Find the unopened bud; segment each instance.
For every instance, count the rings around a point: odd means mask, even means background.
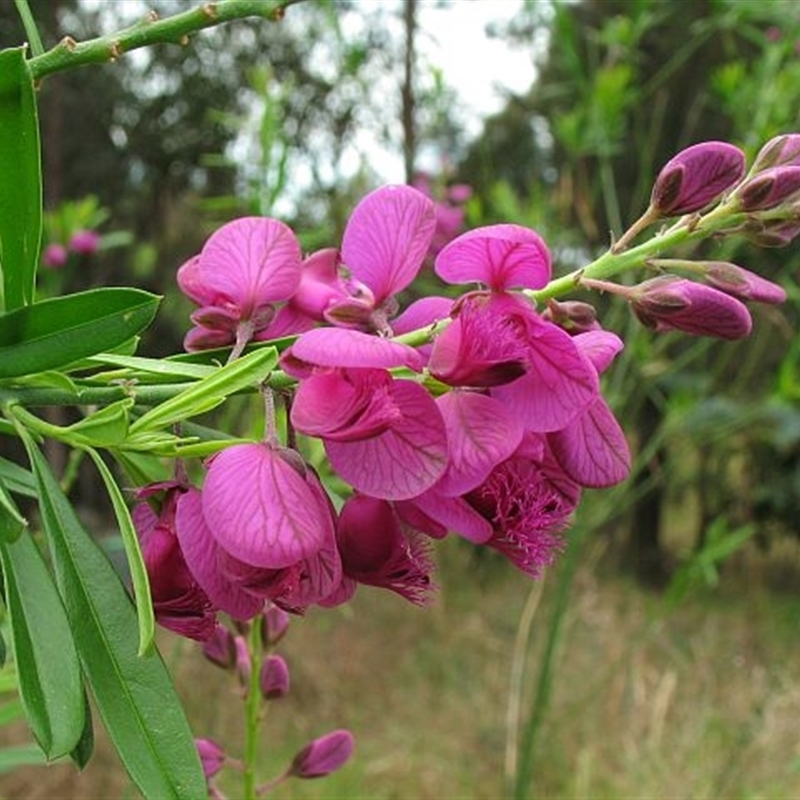
[[[726,142],[712,141],[697,144],[682,150],[663,167],[656,180],[651,195],[651,206],[665,217],[685,214],[700,210],[716,200],[743,177],[745,169],[745,155],[740,149]]]
[[[46,245],[42,255],[42,262],[44,266],[53,269],[57,269],[62,267],[67,263],[68,257],[67,249],[63,245],[56,243]]]
[[[760,247],[778,248],[788,246],[800,233],[800,221],[784,220],[760,220],[753,218],[745,222],[741,229],[743,233],[751,242]]]
[[[290,615],[284,610],[271,603],[268,608],[262,613],[262,641],[269,646],[273,646],[281,640],[287,631],[290,621]]]
[[[202,650],[205,657],[213,663],[225,669],[232,669],[236,664],[237,653],[233,635],[230,632],[224,625],[217,623],[211,636],[203,644]]]
[[[242,687],[246,689],[249,685],[252,667],[250,656],[246,640],[240,636],[236,636],[234,640],[236,653],[235,669]]]
[[[262,664],[260,675],[260,688],[263,697],[269,700],[278,699],[288,694],[290,683],[289,670],[285,660],[281,656],[273,654],[267,657]]]
[[[727,262],[710,261],[697,263],[704,268],[705,281],[713,287],[742,300],[776,304],[784,302],[787,297],[785,290],[780,286],[735,264]]]
[[[350,757],[354,748],[354,737],[348,730],[338,729],[314,740],[304,747],[294,758],[287,774],[299,778],[312,778],[323,777],[342,767]]]
[[[784,165],[800,166],[800,134],[785,134],[773,138],[764,145],[757,155],[751,168],[751,173],[754,174],[763,170]]]
[[[750,333],[752,326],[750,314],[744,304],[730,295],[709,286],[676,276],[666,275],[651,279],[635,287],[630,295],[633,311],[644,325],[657,331],[678,330],[694,335],[703,335],[729,339],[743,338]]]
[[[781,166],[763,170],[742,184],[736,193],[741,209],[748,212],[762,211],[774,208],[797,194],[800,190],[800,166]]]
[[[100,241],[100,236],[96,231],[88,230],[78,230],[71,238],[69,244],[69,249],[76,253],[83,255],[91,255],[97,251]]]
[[[207,780],[213,777],[223,768],[226,758],[223,749],[214,741],[207,738],[199,738],[194,741],[198,752],[205,777]]]
[[[566,301],[560,302],[550,298],[542,314],[543,318],[551,321],[571,334],[578,334],[599,329],[600,325],[597,321],[597,313],[595,308],[588,303],[577,301]]]

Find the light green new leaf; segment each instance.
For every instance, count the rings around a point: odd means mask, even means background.
[[[43,457],[27,432],[20,428],[39,489],[42,520],[51,550],[57,582],[70,620],[81,661],[99,712],[126,770],[143,795],[152,800],[196,800],[207,796],[207,788],[190,728],[168,673],[158,653],[148,657],[138,657],[136,641],[136,614],[127,593],[110,563],[82,526]]]
[[[119,346],[144,329],[152,321],[160,298],[147,292],[131,288],[100,288],[51,299],[0,315],[0,378],[12,378],[60,368],[79,360]]]
[[[64,429],[72,441],[79,445],[93,447],[111,447],[124,441],[127,435],[129,426],[129,419],[128,414],[134,403],[133,398],[127,398],[104,407],[74,424]]]
[[[42,229],[42,197],[39,134],[34,87],[25,56],[25,47],[0,50],[0,268],[2,272],[4,302],[0,308],[15,309],[32,302]]]
[[[218,369],[211,375],[193,384],[181,393],[150,410],[132,424],[130,430],[131,434],[168,426],[208,411],[223,402],[226,397],[248,388],[254,388],[263,382],[277,363],[278,353],[275,348],[266,347],[250,353]]]
[[[20,693],[29,725],[36,741],[50,760],[69,754],[81,739],[85,722],[85,702],[79,661],[66,613],[43,559],[30,535],[26,533],[12,543],[0,541],[0,550],[5,590],[5,600],[9,618]]]

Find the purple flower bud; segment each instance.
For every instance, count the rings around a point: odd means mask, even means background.
[[[745,170],[745,155],[740,149],[726,142],[710,141],[691,146],[681,151],[662,168],[655,182],[651,196],[651,207],[664,216],[673,216],[690,213],[702,209],[718,198],[741,179]]]
[[[42,255],[42,262],[45,267],[55,269],[63,267],[67,263],[68,257],[67,249],[63,245],[56,243],[46,246]]]
[[[644,325],[657,331],[680,330],[693,335],[705,335],[728,339],[743,338],[750,333],[752,326],[750,314],[744,304],[730,295],[709,286],[672,275],[664,275],[647,281],[632,289],[631,302],[634,313]]]
[[[71,238],[69,244],[69,249],[78,254],[85,255],[91,255],[96,252],[100,241],[100,236],[96,231],[88,230],[79,230]]]
[[[290,621],[290,615],[284,610],[271,603],[262,615],[262,638],[265,644],[273,646],[281,640],[287,631]]]
[[[288,775],[300,778],[312,778],[323,777],[333,772],[345,764],[350,757],[354,747],[354,738],[348,730],[338,729],[312,741],[296,754],[288,771]]]
[[[597,321],[597,315],[596,310],[591,304],[579,301],[566,301],[560,302],[551,298],[542,313],[542,318],[551,321],[571,334],[577,334],[600,329],[600,325]]]
[[[278,699],[288,694],[290,683],[289,670],[285,660],[279,655],[274,654],[267,657],[262,664],[260,674],[260,687],[263,697],[268,700]]]
[[[224,669],[232,669],[236,665],[237,653],[233,635],[224,625],[217,623],[211,636],[203,644],[203,653],[208,660]]]
[[[217,743],[210,739],[206,738],[199,738],[195,740],[195,745],[199,754],[204,774],[207,780],[215,776],[222,768],[225,762],[225,755],[223,750]]]
[[[764,145],[757,155],[751,168],[753,174],[769,168],[780,166],[800,166],[800,134],[785,134],[773,138]]]
[[[800,189],[800,166],[781,166],[766,169],[744,182],[737,191],[737,195],[741,209],[748,212],[768,210],[774,208],[795,195]]]
[[[727,262],[708,261],[697,263],[704,268],[704,273],[707,283],[716,288],[741,300],[776,304],[784,302],[787,297],[785,290],[780,286],[735,264]]]
[[[800,221],[772,220],[760,220],[753,217],[742,226],[742,231],[747,238],[757,246],[775,248],[787,246],[800,234]]]
[[[247,688],[249,684],[252,666],[248,648],[246,640],[240,636],[235,636],[234,641],[236,656],[235,667],[240,683],[243,688]]]

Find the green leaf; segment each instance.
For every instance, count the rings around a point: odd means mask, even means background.
[[[91,448],[87,450],[101,475],[112,503],[119,527],[132,581],[139,625],[139,655],[151,654],[155,632],[155,624],[148,577],[139,545],[138,537],[127,506],[120,489],[110,471],[96,450]]]
[[[83,769],[88,764],[94,749],[94,730],[92,716],[88,698],[84,692],[85,723],[82,733],[75,747],[70,753],[70,757],[75,764],[79,769]]]
[[[34,87],[25,56],[25,47],[0,51],[0,198],[0,264],[3,280],[3,303],[0,308],[15,309],[32,302],[42,229],[42,196],[39,135]]]
[[[82,526],[43,457],[25,430],[19,428],[39,487],[42,521],[50,544],[58,585],[64,599],[81,660],[101,717],[127,771],[143,795],[154,800],[194,800],[207,796],[207,788],[193,739],[178,697],[159,653],[142,659],[136,653],[136,616],[129,597],[110,563]]]
[[[117,377],[121,379],[135,378],[142,374],[150,378],[154,375],[161,377],[170,382],[176,378],[202,379],[216,372],[216,367],[208,365],[175,362],[168,359],[155,359],[106,353],[102,353],[89,359],[95,363],[107,364],[124,368],[116,374],[101,373],[92,377],[96,380],[107,380]]]
[[[18,537],[27,526],[27,521],[21,513],[6,487],[0,474],[0,540],[12,542]]]
[[[131,425],[131,435],[143,431],[168,426],[205,412],[220,404],[228,396],[249,388],[255,388],[263,382],[277,363],[278,353],[276,349],[270,347],[254,351],[216,370],[214,374],[197,382],[176,396],[162,403],[142,416]]]
[[[154,316],[159,300],[157,296],[132,288],[101,288],[47,300],[0,316],[0,378],[11,378],[59,368],[78,360],[113,348],[124,343],[147,326]]]
[[[35,479],[30,472],[17,464],[0,456],[0,480],[10,492],[30,497],[37,497]]]
[[[85,704],[79,659],[63,604],[40,553],[29,534],[25,534],[12,543],[0,542],[0,558],[2,562],[6,603],[10,624],[19,690],[29,725],[36,741],[50,760],[66,755],[76,747],[83,732],[85,720]]]
[[[134,404],[133,398],[127,398],[111,404],[105,407],[64,429],[65,433],[69,439],[77,444],[93,447],[109,447],[122,443],[127,436],[129,425],[128,413]]]
[[[0,749],[0,775],[4,775],[13,771],[22,766],[32,766],[45,764],[46,759],[40,748],[34,745],[22,745],[20,746],[4,747]]]

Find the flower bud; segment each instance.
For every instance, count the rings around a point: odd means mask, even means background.
[[[800,233],[800,222],[789,220],[761,220],[753,218],[744,223],[741,229],[744,235],[757,246],[773,248],[784,247],[791,243]]]
[[[239,680],[241,686],[246,689],[249,685],[252,666],[248,648],[246,640],[240,636],[236,636],[234,640],[236,655],[235,667]]]
[[[224,669],[231,669],[235,667],[237,656],[236,648],[233,635],[224,625],[217,623],[211,636],[203,644],[203,654],[208,660]]]
[[[728,339],[743,338],[751,332],[752,320],[746,307],[737,299],[712,287],[672,275],[665,275],[647,281],[632,289],[631,302],[634,313],[644,325],[657,331],[680,330],[693,335],[705,335]]]
[[[331,732],[312,741],[296,754],[288,771],[288,775],[300,778],[312,778],[323,777],[333,772],[345,764],[350,757],[354,747],[354,738],[348,730],[340,729]]]
[[[770,168],[781,166],[800,166],[800,134],[785,134],[773,138],[764,145],[757,155],[751,168],[751,175]]]
[[[284,610],[271,603],[262,615],[262,639],[265,644],[269,646],[273,646],[281,640],[287,631],[290,621],[290,615]]]
[[[800,189],[800,166],[781,166],[763,170],[742,184],[737,191],[737,195],[741,209],[748,212],[762,211],[774,208],[798,193]]]
[[[262,664],[260,674],[260,688],[263,697],[268,700],[278,699],[288,694],[290,683],[289,670],[285,660],[281,656],[273,654],[267,657]]]
[[[225,754],[221,747],[213,740],[206,738],[195,739],[195,745],[199,754],[204,775],[207,780],[215,776],[222,768],[225,762]]]
[[[551,321],[571,334],[577,334],[600,329],[600,325],[597,321],[597,311],[591,304],[579,301],[566,301],[560,302],[550,298],[542,314],[542,318]]]
[[[677,154],[662,168],[655,182],[651,196],[651,206],[663,216],[676,216],[700,210],[718,198],[741,179],[745,170],[745,155],[740,149],[726,142],[710,141],[690,146]]]
[[[775,304],[784,302],[787,296],[785,290],[780,286],[735,264],[727,262],[710,261],[697,263],[704,268],[704,276],[707,283],[715,288],[744,301],[751,301]]]

